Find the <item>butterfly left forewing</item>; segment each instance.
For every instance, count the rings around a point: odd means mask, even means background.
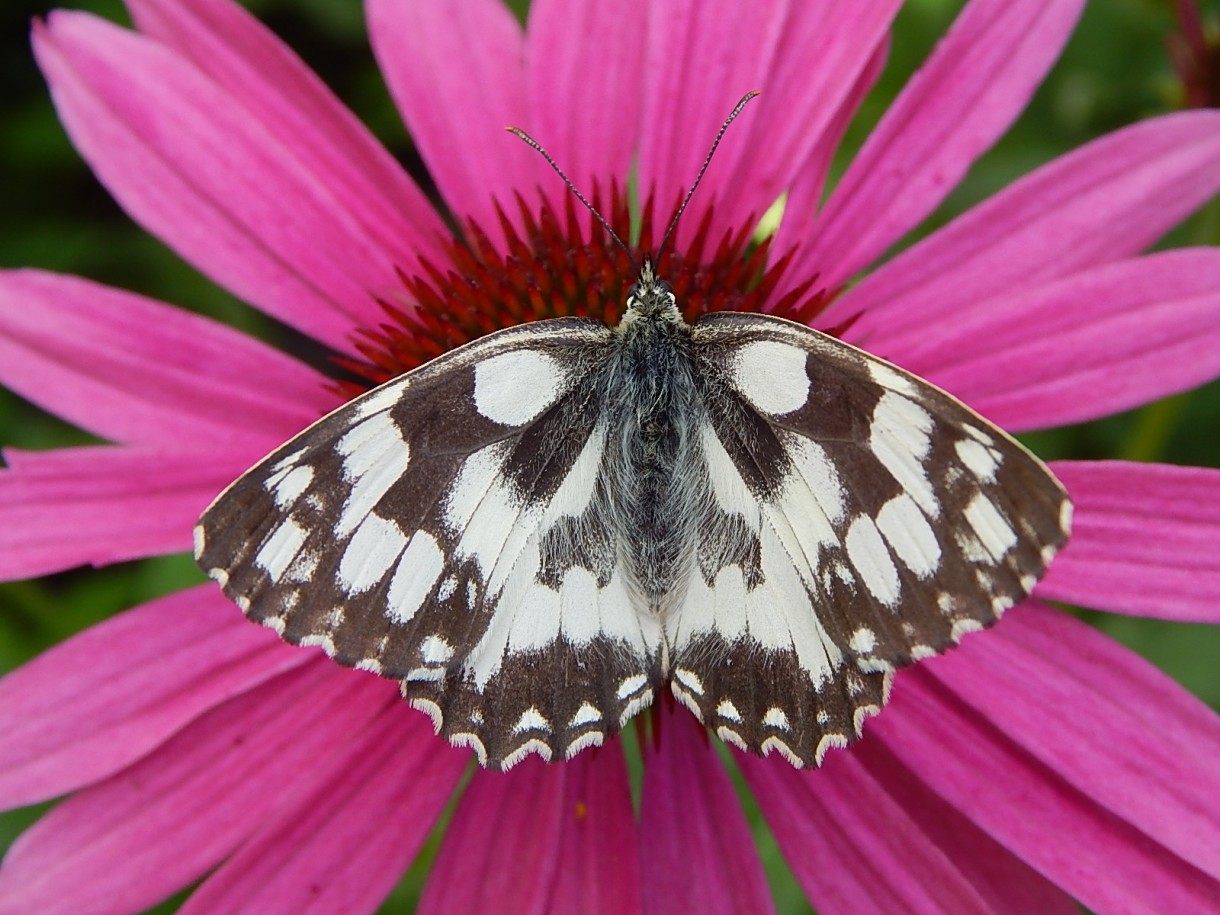
[[[674,692],[713,726],[755,750],[775,749],[806,762],[817,761],[826,747],[852,738],[861,718],[884,702],[885,678],[893,669],[944,650],[969,631],[987,626],[1028,594],[1067,535],[1071,506],[1054,476],[1019,444],[942,391],[874,357],[797,324],[761,315],[715,314],[701,319],[692,332],[708,428],[704,452],[715,498],[700,525],[705,551],[727,541],[728,519],[752,544],[746,561],[724,559],[717,573],[743,594],[744,618],[708,616],[708,599],[719,602],[722,586],[700,591],[711,579],[705,568],[671,625],[676,670],[689,670],[704,691],[698,696],[675,677]],[[785,727],[766,727],[767,717]]]
[[[650,699],[659,675],[659,633],[644,631],[629,601],[618,560],[620,552],[599,479],[605,431],[598,426],[595,379],[610,331],[599,323],[572,319],[535,323],[484,337],[343,406],[287,443],[234,483],[203,515],[197,533],[197,559],[247,615],[273,628],[293,644],[319,645],[337,660],[402,682],[404,694],[454,743],[469,746],[489,765],[510,766],[529,752],[556,758],[602,740]]]

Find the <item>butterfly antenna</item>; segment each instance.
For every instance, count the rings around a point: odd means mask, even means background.
[[[509,126],[505,130],[515,135],[540,154],[580,202],[597,220],[626,254],[631,265],[633,273],[638,272],[638,267],[631,251],[602,215],[581,192],[569,178],[552,157],[537,141],[520,128]]]
[[[534,139],[521,128],[509,126],[505,130],[515,135],[540,154],[578,200],[597,220],[626,254],[634,272],[638,272],[638,267],[630,249],[601,214],[586,198],[547,151]],[[660,262],[662,253],[680,218],[703,178],[718,147],[729,126],[753,98],[761,93],[754,89],[743,96],[723,122],[690,188],[682,201],[656,251],[656,264]]]
[[[751,100],[761,93],[757,89],[747,93],[741,98],[722,124],[698,172],[694,181],[674,216],[656,251],[656,261],[659,265],[664,249],[686,207],[693,196],[710,164],[711,160],[728,128]]]

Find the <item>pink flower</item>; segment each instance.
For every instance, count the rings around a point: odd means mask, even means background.
[[[488,233],[462,256],[420,190],[293,54],[230,0],[128,0],[136,32],[72,11],[35,25],[34,46],[69,134],[99,177],[133,217],[220,285],[332,348],[373,380],[472,334],[555,307],[514,282],[537,268],[569,310],[620,309],[613,251],[565,240],[587,225],[561,187],[537,156],[502,131],[516,123],[543,141],[579,185],[613,195],[636,163],[639,183],[666,206],[694,175],[712,130],[745,88],[766,91],[734,128],[680,228],[673,268],[693,307],[754,306],[802,313],[953,392],[1014,431],[1097,418],[1213,379],[1220,369],[1220,251],[1202,248],[1138,254],[1220,188],[1220,112],[1198,111],[1156,118],[1112,134],[1045,166],[888,261],[881,255],[928,214],[1019,113],[1071,31],[1084,0],[972,0],[819,209],[831,153],[883,64],[896,0],[795,3],[534,3],[525,31],[497,0],[368,0],[369,32],[392,92],[451,213]],[[1215,911],[1220,889],[1220,719],[1156,669],[1044,600],[1177,620],[1220,620],[1220,474],[1210,470],[1112,462],[1060,462],[1054,468],[1077,504],[1073,539],[1035,595],[992,631],[898,676],[892,703],[853,750],[831,754],[817,772],[738,755],[736,761],[802,887],[819,911],[1035,911]],[[386,680],[342,669],[249,623],[208,584],[137,607],[57,647],[0,682],[0,796],[9,808],[67,795],[14,843],[0,870],[0,911],[137,911],[201,879],[187,911],[373,911],[412,861],[467,771],[470,754],[449,748]],[[168,305],[68,276],[17,270],[0,276],[0,381],[111,444],[35,454],[8,451],[0,483],[0,573],[13,578],[188,549],[196,515],[230,479],[338,401],[321,375],[262,343]],[[647,742],[638,817],[620,741],[551,767],[532,759],[508,774],[476,771],[457,804],[421,902],[425,911],[768,911],[772,905],[748,824],[720,755],[687,713],[663,709]],[[764,296],[719,302],[699,277],[742,275],[739,256],[755,218],[788,191]],[[468,291],[452,326],[406,303]],[[495,286],[466,287],[446,274],[455,256]],[[382,299],[413,316],[390,323]]]

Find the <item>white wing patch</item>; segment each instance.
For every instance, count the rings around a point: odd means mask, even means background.
[[[758,519],[761,510],[758,501],[744,484],[739,473],[711,425],[704,422],[699,429],[699,442],[704,455],[709,482],[718,506],[727,514],[740,514],[752,529],[757,530],[759,523]]]
[[[308,533],[289,516],[283,520],[270,537],[265,541],[255,557],[255,563],[263,568],[272,582],[281,579],[307,539]]]
[[[894,497],[883,505],[876,519],[877,526],[891,548],[905,566],[922,579],[932,575],[940,565],[941,549],[935,534],[923,512],[911,497],[904,493]]]
[[[879,400],[873,413],[870,442],[871,450],[902,487],[931,518],[938,518],[941,512],[941,507],[932,486],[924,461],[931,444],[932,417],[926,410],[899,394],[888,390]]]
[[[414,533],[399,559],[399,563],[387,593],[387,615],[394,621],[401,624],[409,622],[421,608],[432,592],[437,580],[445,570],[445,557],[435,537],[423,530]],[[451,595],[454,584],[449,591],[442,596],[439,591],[437,596],[446,599]]]
[[[742,345],[737,352],[734,364],[734,379],[737,389],[761,412],[771,415],[783,415],[799,409],[808,401],[810,382],[805,366],[809,354],[804,349],[774,340],[760,340]]]
[[[1003,559],[1004,555],[1018,543],[1017,533],[1009,524],[991,501],[980,492],[966,507],[965,517],[992,558],[997,561]]]
[[[816,588],[820,579],[819,570],[823,568],[823,558],[829,549],[841,545],[837,528],[842,522],[845,509],[842,485],[832,463],[820,445],[793,435],[785,435],[782,439],[794,464],[795,472],[786,477],[783,490],[776,500],[762,508],[789,558],[795,565],[807,588]]]
[[[865,515],[858,515],[848,528],[844,544],[855,571],[876,600],[891,607],[897,603],[900,593],[900,579],[889,551],[875,522]]]
[[[479,363],[475,369],[474,403],[478,412],[492,421],[509,426],[525,425],[538,417],[564,393],[564,376],[554,358],[538,350],[524,349],[507,351]]]
[[[955,452],[963,464],[978,478],[989,482],[994,480],[996,472],[1001,464],[999,454],[993,446],[971,439],[963,439],[955,444]]]
[[[302,494],[306,491],[313,479],[313,469],[307,466],[287,467],[269,477],[267,483],[277,506],[282,510],[290,508]]]
[[[352,532],[373,510],[396,481],[404,474],[410,463],[410,448],[387,411],[370,416],[336,442],[336,449],[343,457],[344,472],[351,484],[351,491],[335,527],[336,536],[342,537]]]
[[[506,450],[504,445],[495,442],[466,458],[450,490],[445,507],[445,519],[449,527],[462,534],[455,551],[457,557],[468,557],[474,559],[492,591],[498,592],[508,571],[504,566],[504,557],[517,555],[507,549],[508,542],[516,533],[529,528],[519,523],[523,502],[507,485],[500,473]],[[494,574],[498,565],[502,570],[498,576]]]
[[[347,545],[339,565],[339,582],[350,596],[367,591],[384,578],[397,562],[407,544],[407,536],[395,522],[371,512],[364,516]]]
[[[660,643],[658,627],[650,626],[637,610],[621,572],[617,571],[606,586],[600,588],[587,569],[573,568],[567,571],[558,591],[538,581],[540,558],[537,537],[531,537],[513,564],[513,568],[495,602],[495,613],[481,639],[468,654],[465,668],[478,689],[484,689],[493,677],[497,676],[510,655],[544,650],[562,638],[575,647],[586,646],[597,638],[609,638],[621,641],[637,656],[646,657],[656,653]]]

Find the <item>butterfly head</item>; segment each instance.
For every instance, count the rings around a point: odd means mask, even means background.
[[[676,297],[672,287],[669,283],[657,277],[653,263],[649,258],[645,257],[638,278],[629,291],[627,299],[627,308],[622,320],[622,327],[626,327],[638,320],[643,319],[676,323],[682,323],[683,319],[676,305]]]

